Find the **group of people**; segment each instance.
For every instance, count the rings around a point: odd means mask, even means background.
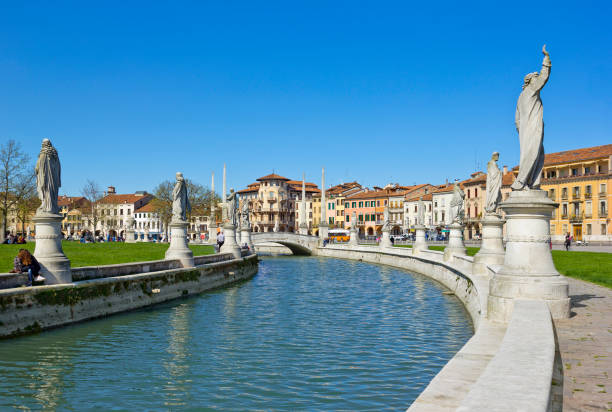
[[[41,268],[39,263],[33,255],[26,249],[20,249],[17,255],[14,259],[14,269],[9,273],[28,273],[28,279],[27,286],[32,286],[34,281],[43,281],[44,279],[39,273]]]
[[[5,238],[5,239],[3,243],[6,244],[25,244],[27,243],[25,237],[22,235],[16,236],[11,233]]]

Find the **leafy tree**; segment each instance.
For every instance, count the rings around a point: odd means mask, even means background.
[[[16,203],[14,207],[17,219],[21,224],[21,232],[26,233],[25,226],[29,219],[35,212],[41,203],[36,192],[36,177],[32,169],[32,172],[24,175],[17,181],[16,188],[17,188]]]
[[[27,180],[27,176],[33,175],[33,168],[30,162],[30,157],[21,150],[20,144],[11,139],[0,147],[0,214],[2,219],[2,223],[0,233],[0,243],[5,240],[7,225],[7,219],[9,211],[13,210],[22,199],[31,195],[27,190],[31,190],[31,187],[23,184]]]

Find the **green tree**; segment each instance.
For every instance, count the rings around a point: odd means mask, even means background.
[[[15,208],[20,201],[26,197],[31,196],[31,186],[23,184],[33,172],[33,166],[30,162],[30,157],[21,150],[20,144],[11,139],[0,147],[0,213],[2,221],[0,232],[0,243],[5,240],[7,225],[7,220],[9,212]]]

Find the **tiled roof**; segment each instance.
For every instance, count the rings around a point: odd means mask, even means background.
[[[58,206],[62,207],[65,206],[71,206],[71,205],[87,203],[88,201],[85,197],[81,196],[77,197],[63,196],[58,196]]]
[[[287,180],[286,183],[291,186],[299,186],[301,191],[302,181],[300,180]],[[305,183],[306,188],[311,187],[317,187],[316,183],[306,182]]]
[[[503,175],[502,180],[502,186],[511,186],[515,179],[515,175],[511,172],[510,172]]]
[[[452,192],[453,190],[453,184],[448,184],[446,185],[442,185],[434,190],[433,189],[433,193],[443,193]]]
[[[371,190],[369,191],[360,193],[347,197],[347,199],[366,199],[379,198],[388,197],[388,194],[384,191],[375,191]]]
[[[148,194],[109,194],[100,200],[99,203],[116,204],[131,204],[136,202],[144,198],[152,198],[152,195]]]
[[[153,203],[155,202],[150,202],[135,210],[134,209],[134,213],[149,213],[154,212],[156,211],[154,206]]]
[[[416,195],[409,198],[405,199],[406,202],[409,202],[418,201],[422,196],[423,200],[424,201],[431,201],[433,197],[433,194],[431,193],[423,195]]]
[[[487,176],[485,173],[481,172],[477,172],[473,174],[471,178],[464,181],[463,182],[464,185],[470,185],[482,183],[486,183],[486,180]]]
[[[291,180],[289,179],[273,173],[256,179],[257,181],[272,180],[283,180],[287,181]]]
[[[549,166],[559,164],[604,158],[612,156],[612,144],[592,147],[545,154],[545,160],[544,165]]]
[[[255,185],[253,184],[249,184],[251,185],[248,185],[247,189],[244,189],[237,192],[239,194],[244,193],[248,193],[257,192],[259,189],[259,184]]]

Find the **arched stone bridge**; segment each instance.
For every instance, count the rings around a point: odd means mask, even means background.
[[[288,232],[257,232],[255,233],[251,233],[251,238],[254,245],[268,242],[280,244],[289,248],[294,255],[308,255],[315,254],[320,239],[316,236],[304,235]]]

